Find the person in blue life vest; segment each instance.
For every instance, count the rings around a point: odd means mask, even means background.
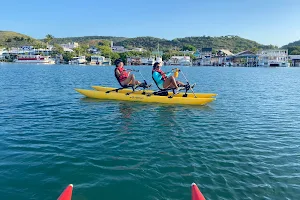
[[[178,88],[181,87],[185,87],[185,84],[179,81],[176,81],[175,77],[173,76],[172,72],[170,72],[166,73],[161,70],[161,63],[157,62],[155,62],[153,66],[152,75],[152,77],[159,89],[163,90],[164,89],[175,89],[174,93],[178,93]]]

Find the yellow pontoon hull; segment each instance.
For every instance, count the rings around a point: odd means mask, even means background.
[[[89,90],[81,89],[74,89],[78,92],[89,98],[104,99],[112,100],[133,101],[137,102],[156,103],[174,104],[191,105],[204,105],[211,102],[215,100],[215,98],[194,98],[188,97],[190,98],[184,97],[178,97],[168,98],[168,96],[160,96],[152,95],[150,96],[138,94],[132,93],[134,94],[127,95],[123,93],[119,93],[113,92],[107,93],[104,91]]]
[[[211,98],[217,96],[217,94],[211,93],[195,93],[195,95],[199,98]],[[95,90],[102,91],[107,92],[105,91],[110,91],[118,88],[109,87],[97,86],[92,86]],[[119,90],[118,93],[125,93],[132,92],[132,90],[130,89],[121,89],[123,90]],[[186,93],[188,94],[187,97],[190,98],[194,98],[194,94],[192,93]],[[180,94],[176,94],[175,97],[182,97],[184,93],[178,93]],[[155,91],[149,90],[145,90],[146,93],[152,93]],[[142,94],[143,91],[136,91],[135,94]],[[170,92],[169,91],[169,95],[171,95],[174,93]]]

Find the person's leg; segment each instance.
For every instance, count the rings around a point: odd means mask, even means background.
[[[140,85],[142,83],[136,80],[135,83],[135,85]]]
[[[173,88],[178,89],[178,86],[174,77],[172,76],[171,76],[165,80],[163,86],[165,89],[169,88]]]
[[[135,78],[136,77],[132,74],[131,73],[128,77],[128,78],[121,82],[122,85],[127,85],[132,84],[134,87],[136,83]]]
[[[176,82],[179,88],[180,87],[187,87],[187,84],[182,83],[184,82],[177,81]],[[188,89],[193,88],[195,88],[193,87],[197,84],[195,83],[191,85],[190,86]]]
[[[184,87],[185,85],[183,82],[177,81],[176,82],[179,88],[180,87]]]

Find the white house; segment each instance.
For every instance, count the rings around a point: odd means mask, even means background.
[[[113,52],[122,53],[128,51],[124,48],[126,47],[120,46],[112,46],[111,48]]]
[[[132,51],[142,52],[145,51],[143,48],[136,48],[132,49]]]
[[[286,49],[275,49],[271,50],[263,50],[258,54],[259,66],[272,66],[287,67],[289,66],[288,59],[288,50]]]
[[[190,56],[172,56],[167,63],[169,65],[175,65],[188,66],[192,64]]]
[[[93,46],[89,48],[88,51],[93,54],[97,54],[101,53],[99,49]]]
[[[194,54],[196,52],[194,51],[184,50],[186,51],[179,51],[180,53],[187,54]]]
[[[66,52],[74,52],[72,49],[63,47],[63,51]]]
[[[71,42],[73,43],[61,44],[60,45],[60,46],[66,49],[73,49],[79,47],[79,44],[75,42]]]

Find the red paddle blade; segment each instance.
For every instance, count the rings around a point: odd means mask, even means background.
[[[192,183],[192,187],[191,185],[192,189],[192,200],[205,200],[205,199],[204,197],[195,183]]]
[[[58,198],[57,200],[71,200],[72,196],[73,185],[71,184],[66,187],[66,188],[61,194]]]

